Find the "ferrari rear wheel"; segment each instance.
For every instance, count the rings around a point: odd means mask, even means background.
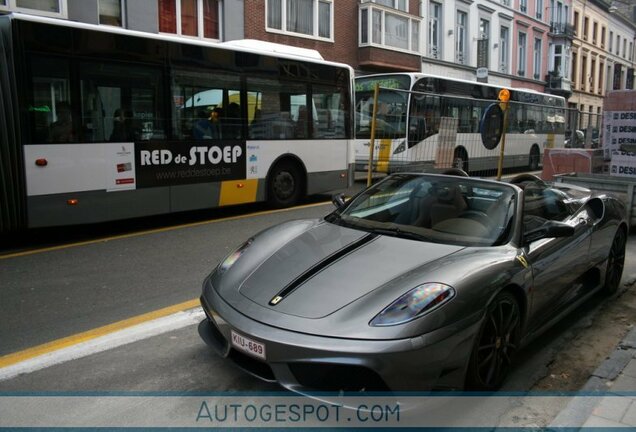
[[[622,275],[624,266],[626,243],[626,236],[624,230],[619,228],[614,238],[608,257],[604,291],[608,295],[614,294],[618,289]]]
[[[515,351],[517,351],[520,337],[521,314],[517,300],[512,293],[505,291],[499,293],[488,307],[485,318],[474,344],[467,372],[466,383],[467,390],[475,390],[490,391],[495,390],[500,386],[510,369]]]

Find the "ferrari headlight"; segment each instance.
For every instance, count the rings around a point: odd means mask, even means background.
[[[432,311],[451,300],[455,295],[455,290],[451,287],[447,285],[439,283],[427,283],[414,288],[403,295],[377,315],[370,323],[373,326],[387,326],[405,323]]]
[[[402,141],[396,148],[393,153],[394,155],[397,154],[404,152],[406,149],[406,142],[404,141]]]
[[[226,257],[219,266],[218,270],[220,274],[223,273],[230,269],[238,260],[248,247],[252,244],[253,240],[254,239],[250,238],[233,252]]]

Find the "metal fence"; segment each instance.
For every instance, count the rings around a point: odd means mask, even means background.
[[[574,148],[599,148],[601,144],[602,122],[603,118],[602,114],[582,112],[575,109],[568,109],[566,133],[566,146]]]

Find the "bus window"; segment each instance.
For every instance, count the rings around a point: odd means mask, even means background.
[[[75,141],[73,121],[73,113],[70,95],[69,76],[69,61],[44,57],[34,57],[31,62],[33,78],[33,84],[31,96],[27,109],[30,120],[30,142],[35,144],[59,142],[70,142]]]
[[[107,141],[126,142],[164,137],[163,121],[160,102],[160,74],[151,69],[135,66],[90,62],[81,64],[81,78],[80,82],[82,95],[81,118],[83,142],[103,142]]]
[[[312,106],[314,110],[313,119],[313,123],[314,136],[317,138],[332,138],[343,139],[348,137],[346,120],[350,109],[349,104],[349,100],[344,89],[340,89],[335,87],[331,88],[320,86],[314,86],[312,93]]]
[[[256,99],[260,108],[257,109],[249,126],[249,136],[253,139],[293,139],[306,130],[305,125],[298,123],[300,112],[302,121],[302,114],[308,112],[307,107],[308,102],[306,85],[288,82],[282,83],[277,80],[262,78],[248,78],[247,83],[248,93]],[[308,119],[305,117],[305,124]]]
[[[229,75],[212,72],[204,72],[184,71],[176,70],[173,75],[172,92],[174,104],[173,109],[173,133],[177,139],[240,139],[242,135],[243,117],[241,103],[240,78],[235,75]]]
[[[428,124],[426,116],[427,114],[426,106],[425,102],[427,98],[426,96],[416,94],[412,96],[411,101],[409,124],[408,146],[409,148],[417,144],[428,136],[427,129]]]

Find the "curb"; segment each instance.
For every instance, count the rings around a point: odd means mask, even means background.
[[[597,368],[592,374],[580,391],[591,397],[575,398],[554,418],[547,429],[558,428],[579,428],[583,426],[593,413],[595,409],[600,403],[600,399],[604,396],[612,395],[611,389],[611,385],[621,373],[632,359],[636,358],[636,326],[630,330],[630,331],[622,340],[611,354]],[[592,394],[598,392],[598,397]],[[620,396],[619,393],[614,396]]]

